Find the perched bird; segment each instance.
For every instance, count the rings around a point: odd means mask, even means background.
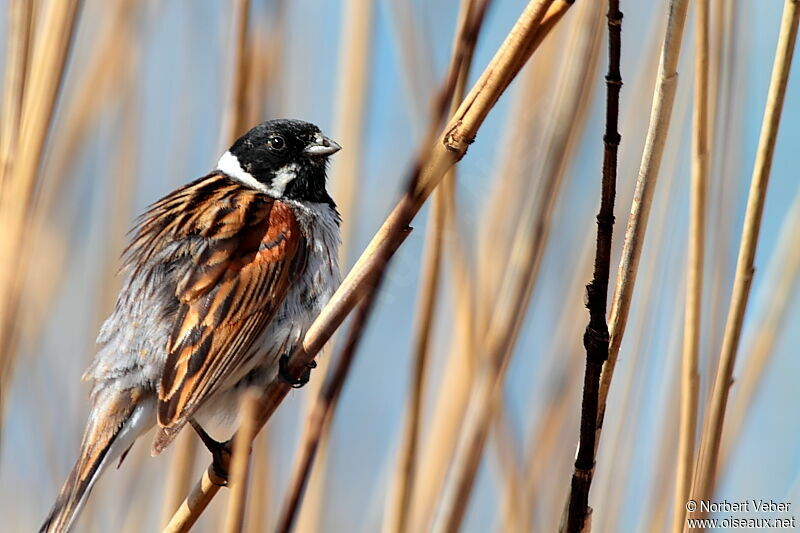
[[[312,124],[294,120],[274,120],[259,124],[240,138],[221,156],[215,171],[166,195],[140,217],[123,257],[124,280],[113,312],[102,327],[97,340],[100,349],[83,377],[92,383],[92,406],[77,460],[40,532],[64,532],[70,529],[103,469],[119,458],[120,463],[136,439],[157,424],[153,455],[160,453],[189,421],[208,444],[212,442],[202,428],[212,416],[236,413],[239,394],[249,386],[263,386],[281,373],[286,361],[339,283],[338,255],[340,217],[326,189],[327,158],[341,148]]]

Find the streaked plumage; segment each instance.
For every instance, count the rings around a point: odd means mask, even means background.
[[[99,351],[83,378],[92,382],[92,409],[78,460],[41,531],[68,531],[101,470],[117,457],[123,457],[138,436],[158,424],[152,453],[160,453],[190,419],[202,421],[238,406],[238,394],[247,385],[261,386],[276,376],[280,356],[293,350],[338,284],[339,217],[325,189],[325,159],[339,147],[321,134],[315,126],[297,121],[271,121],[255,127],[221,157],[218,170],[173,192],[157,202],[141,217],[123,257],[124,282],[115,308],[98,335]]]

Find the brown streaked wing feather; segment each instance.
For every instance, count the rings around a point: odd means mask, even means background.
[[[208,396],[228,377],[237,370],[258,335],[266,326],[285,297],[289,286],[289,267],[301,241],[296,221],[287,207],[276,200],[256,218],[264,218],[261,225],[231,229],[245,220],[234,216],[198,255],[196,268],[178,282],[177,296],[181,303],[168,348],[168,357],[159,392],[158,422],[163,427],[181,425]]]
[[[167,359],[159,387],[158,423],[163,428],[153,449],[162,450],[202,403],[223,383],[239,370],[254,342],[267,325],[284,299],[293,277],[292,273],[302,261],[305,244],[292,210],[285,204],[243,187],[222,176],[212,174],[181,189],[153,205],[140,222],[135,236],[126,252],[126,262],[138,268],[149,260],[171,261],[174,257],[183,260],[174,286],[177,309],[173,317],[173,330],[166,347]],[[173,243],[173,250],[165,252],[166,243]]]

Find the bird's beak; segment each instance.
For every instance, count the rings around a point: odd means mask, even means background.
[[[304,150],[305,153],[315,156],[328,156],[333,154],[340,150],[341,146],[334,141],[320,133],[317,133],[313,142],[310,143]]]

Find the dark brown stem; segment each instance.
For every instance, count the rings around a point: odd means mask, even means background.
[[[619,98],[622,82],[620,71],[621,33],[622,14],[619,8],[619,0],[610,0],[607,14],[609,34],[609,69],[606,77],[607,93],[601,202],[597,218],[597,236],[593,279],[587,286],[587,307],[590,317],[583,340],[586,351],[586,363],[581,414],[579,447],[571,483],[571,492],[568,507],[567,533],[578,533],[583,531],[590,512],[588,498],[594,471],[594,460],[600,377],[603,364],[608,359],[609,341],[609,332],[606,318],[611,249],[613,232],[618,148],[621,139],[618,130]]]

